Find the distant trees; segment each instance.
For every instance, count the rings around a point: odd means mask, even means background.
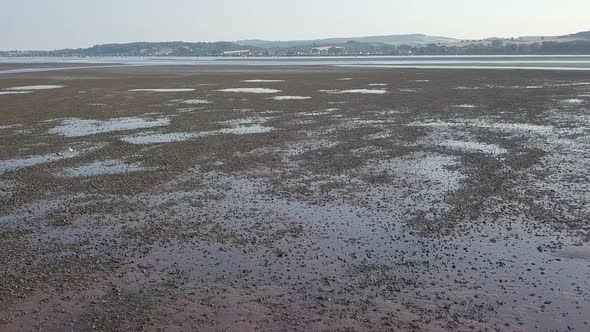
[[[335,47],[330,47],[327,51],[328,54],[331,55],[339,55],[345,52],[343,48]]]
[[[491,55],[526,55],[575,54],[590,54],[590,40],[580,40],[568,42],[558,42],[544,41],[540,43],[525,44],[499,40],[493,40],[489,43],[461,43],[460,45],[448,46],[444,44],[414,45],[397,45],[364,43],[353,41],[332,45],[317,45],[264,48],[265,47],[255,47],[228,42],[204,43],[192,43],[178,42],[114,44],[98,45],[85,49],[69,49],[53,51],[20,51],[0,52],[0,56],[55,56],[60,57],[77,56],[217,56],[235,54],[232,52],[248,49],[248,55],[281,56],[348,55]],[[245,56],[241,52],[238,56]]]
[[[493,48],[499,48],[503,46],[503,41],[499,39],[494,39],[493,41],[492,39],[491,46]]]

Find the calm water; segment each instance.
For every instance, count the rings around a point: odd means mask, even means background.
[[[581,56],[380,56],[352,57],[252,57],[244,58],[222,57],[100,57],[78,58],[33,57],[13,58],[0,57],[0,63],[9,63],[28,64],[32,63],[83,64],[128,65],[144,66],[153,65],[197,65],[220,66],[251,66],[262,65],[285,66],[333,66],[356,67],[389,68],[428,68],[451,69],[519,69],[570,70],[590,70],[590,54]],[[24,68],[19,70],[36,71],[49,69],[30,69]],[[13,69],[9,71],[0,71],[0,73],[15,72]],[[54,68],[50,70],[58,70],[62,68]]]

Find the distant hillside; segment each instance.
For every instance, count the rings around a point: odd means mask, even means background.
[[[561,36],[566,38],[581,39],[590,40],[590,31],[584,31],[586,32],[581,32],[564,36]]]
[[[320,39],[316,40],[282,41],[247,40],[236,42],[155,42],[141,42],[121,44],[110,44],[98,45],[88,48],[45,51],[16,51],[0,52],[0,56],[44,56],[67,57],[130,56],[251,56],[270,56],[363,55],[522,55],[545,54],[590,54],[590,31],[561,36],[535,36],[512,38],[489,38],[478,40],[464,40],[442,37],[436,37],[420,34]]]
[[[398,45],[421,45],[447,43],[456,41],[456,39],[444,37],[439,37],[429,36],[422,34],[409,34],[405,35],[371,36],[366,37],[334,38],[309,40],[287,41],[244,40],[236,42],[239,44],[267,48],[281,48],[299,46],[316,45],[342,44],[350,41],[360,43]]]
[[[115,44],[109,44],[97,45],[89,48],[56,50],[52,51],[22,51],[0,52],[0,55],[9,56],[57,56],[61,57],[68,56],[90,57],[103,56],[220,56],[226,54],[231,54],[249,51],[256,48],[245,49],[243,45],[229,42],[216,42],[212,43],[200,42],[195,43],[179,42],[135,42],[137,43]]]
[[[240,45],[229,42],[220,42],[210,43],[200,42],[196,43],[176,42],[167,42],[153,43],[139,42],[141,43],[121,44],[113,44],[99,45],[86,49],[82,49],[83,52],[94,55],[115,55],[138,56],[144,55],[157,56],[175,55],[176,56],[196,56],[219,55],[224,52],[238,51],[244,48]]]

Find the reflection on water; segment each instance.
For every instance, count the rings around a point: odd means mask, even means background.
[[[103,144],[96,144],[77,148],[70,148],[66,150],[54,153],[50,153],[43,155],[34,155],[21,158],[5,160],[0,160],[0,175],[9,172],[16,171],[20,169],[26,168],[48,163],[74,158],[87,153],[94,151],[103,147]]]
[[[122,138],[123,141],[132,144],[141,145],[146,144],[159,144],[166,143],[181,142],[189,140],[203,136],[197,133],[175,132],[177,133],[168,133],[148,132],[150,133],[145,133],[126,137]]]
[[[151,170],[139,163],[127,163],[120,160],[107,160],[105,161],[96,161],[89,164],[64,169],[59,175],[66,177],[89,177],[105,175],[113,175],[146,171]]]
[[[4,90],[13,91],[26,91],[43,90],[47,90],[63,88],[65,86],[59,85],[35,85],[31,86],[26,86],[12,87],[4,89]]]
[[[244,135],[268,133],[274,130],[275,128],[263,125],[269,118],[263,118],[253,117],[251,118],[240,119],[221,122],[221,124],[228,125],[231,127],[211,131],[193,132],[173,132],[169,133],[151,132],[143,133],[122,138],[123,141],[131,144],[142,145],[181,142],[188,141],[194,139],[218,135]]]
[[[123,118],[117,118],[105,120],[84,119],[76,118],[69,118],[61,121],[60,125],[49,130],[50,134],[56,134],[68,137],[79,137],[121,131],[158,127],[167,126],[170,122],[170,118],[162,118],[150,119],[139,117],[127,117]]]

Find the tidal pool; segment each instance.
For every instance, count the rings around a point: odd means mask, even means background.
[[[170,118],[157,118],[153,119],[138,117],[125,117],[123,118],[117,118],[106,120],[83,119],[77,118],[70,118],[61,121],[60,125],[49,130],[49,133],[70,137],[80,137],[112,132],[149,128],[167,126],[170,122]]]
[[[34,155],[21,158],[18,158],[0,161],[0,174],[15,171],[21,169],[62,160],[74,158],[86,153],[91,152],[103,147],[105,144],[99,144],[78,148],[71,148],[55,153],[50,153],[42,155]]]
[[[80,177],[89,177],[107,175],[112,175],[123,174],[147,171],[152,169],[146,167],[139,163],[129,163],[119,160],[107,160],[103,161],[97,161],[87,164],[75,167],[67,168],[63,170],[59,173],[60,176],[73,178]]]
[[[59,85],[34,85],[30,86],[25,86],[13,87],[4,89],[4,90],[11,91],[26,91],[43,90],[47,90],[63,88],[65,86]]]
[[[348,90],[319,90],[319,92],[322,92],[332,94],[385,94],[389,92],[385,89],[352,89]]]
[[[229,89],[224,89],[216,90],[221,92],[242,93],[265,94],[270,94],[279,93],[282,91],[281,90],[266,88],[227,88]]]
[[[267,98],[269,99],[281,101],[284,100],[302,100],[311,99],[311,97],[303,96],[274,96],[276,97]]]
[[[284,82],[284,80],[280,80],[262,79],[252,79],[250,80],[243,80],[240,82],[247,83],[275,83]]]
[[[195,89],[189,88],[158,88],[154,89],[134,89],[128,90],[131,92],[190,92],[195,91]]]

